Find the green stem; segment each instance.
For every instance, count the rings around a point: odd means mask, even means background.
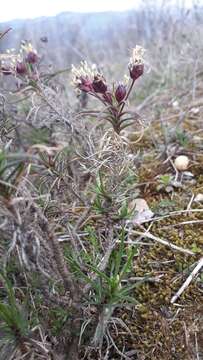
[[[135,81],[136,80],[132,79],[132,82],[129,88],[125,98],[125,102],[123,103],[119,112],[119,114],[121,114],[125,105],[126,102],[131,92],[134,85]]]

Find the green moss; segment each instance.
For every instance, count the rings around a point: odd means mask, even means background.
[[[135,311],[134,317],[126,312],[121,317],[129,327],[133,336],[132,346],[137,350],[141,358],[148,360],[176,360],[191,360],[193,356],[191,352],[195,345],[194,338],[194,327],[199,338],[200,336],[201,323],[203,316],[202,294],[200,287],[202,283],[201,274],[195,279],[191,283],[177,300],[179,307],[171,304],[172,297],[179,289],[192,270],[196,262],[203,254],[203,227],[201,223],[203,219],[203,212],[180,212],[187,208],[191,197],[191,193],[196,194],[203,191],[203,156],[198,154],[195,158],[195,162],[191,162],[189,170],[193,173],[196,183],[192,184],[183,181],[183,188],[174,188],[173,195],[162,192],[157,193],[157,175],[163,175],[169,173],[173,175],[174,171],[170,164],[156,156],[156,150],[151,141],[150,134],[146,132],[141,145],[142,160],[137,171],[140,194],[147,202],[149,206],[160,220],[153,222],[150,228],[151,233],[180,247],[193,251],[196,255],[192,256],[174,250],[156,242],[149,246],[141,246],[140,255],[136,259],[134,266],[134,276],[139,277],[150,276],[158,281],[145,282],[135,289],[134,295],[140,304]],[[197,150],[191,139],[186,148],[193,151]],[[188,347],[185,341],[185,327],[189,334]],[[199,204],[193,203],[192,209],[202,208]],[[157,125],[156,136],[161,131]],[[169,216],[161,218],[164,214]],[[186,129],[189,124],[186,122]],[[172,215],[173,211],[177,214]]]

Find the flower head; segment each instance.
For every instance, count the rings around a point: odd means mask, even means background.
[[[34,64],[37,63],[38,59],[38,55],[36,50],[34,48],[31,43],[26,42],[22,42],[20,52],[21,54],[24,53],[25,61],[30,64]]]
[[[83,62],[81,62],[79,67],[78,68],[73,65],[72,64],[73,85],[81,90],[83,90],[81,87],[86,84],[88,88],[94,77],[94,72],[92,68],[89,67],[86,61]]]
[[[77,86],[79,90],[86,92],[88,92],[92,91],[93,87],[92,89],[92,81],[88,78],[82,77],[81,76],[78,80]]]
[[[0,56],[1,68],[1,72],[5,75],[11,75],[9,74],[18,75],[31,75],[32,69],[29,70],[28,63],[33,64],[37,62],[38,60],[38,56],[36,51],[32,46],[30,43],[24,42],[21,45],[20,52],[16,53],[15,49],[8,49],[5,54],[1,54]]]
[[[93,89],[96,93],[98,93],[105,94],[107,90],[107,86],[106,81],[102,75],[98,74],[96,76],[95,75],[92,83]]]
[[[38,59],[38,57],[36,53],[32,51],[31,51],[27,54],[26,58],[26,62],[30,63],[28,64],[33,64],[37,63]]]
[[[77,69],[74,65],[72,65],[73,83],[76,88],[82,91],[89,92],[95,92],[104,94],[106,92],[107,88],[106,82],[103,76],[99,72],[96,66],[95,65],[89,66],[85,60],[83,63],[82,61],[80,65]]]
[[[137,46],[133,49],[132,56],[130,59],[129,66],[130,77],[134,80],[135,80],[141,76],[143,74],[144,70],[144,61],[143,57],[145,52],[145,49],[140,46],[136,45]]]

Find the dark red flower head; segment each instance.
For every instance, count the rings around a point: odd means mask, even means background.
[[[17,74],[21,75],[25,75],[27,72],[27,67],[25,63],[23,62],[17,62],[16,66],[16,70]]]
[[[29,64],[33,64],[37,63],[38,59],[38,58],[37,54],[33,51],[29,51],[27,54],[26,58],[26,62],[31,63]]]
[[[130,65],[129,67],[130,77],[134,80],[138,79],[143,73],[144,71],[144,64],[133,64],[135,65]]]
[[[122,102],[124,99],[126,95],[126,86],[122,84],[119,84],[115,91],[115,97],[118,103]]]
[[[80,90],[85,92],[89,92],[93,90],[92,82],[88,77],[84,78],[86,77],[80,77],[78,80],[78,84],[77,86]]]
[[[106,82],[104,78],[100,76],[95,76],[93,81],[92,84],[93,90],[97,93],[105,94],[107,90],[107,87]]]

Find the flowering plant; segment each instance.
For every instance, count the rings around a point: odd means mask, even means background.
[[[36,50],[33,48],[32,44],[28,42],[22,41],[20,49],[18,53],[16,53],[15,49],[11,49],[7,50],[5,54],[0,54],[0,73],[4,75],[12,75],[18,78],[24,82],[28,82],[34,80],[35,82],[38,78],[37,67],[36,67],[39,60],[39,57]]]
[[[77,69],[73,64],[72,68],[73,78],[73,84],[78,91],[87,93],[102,103],[105,108],[103,112],[104,118],[111,123],[115,132],[119,134],[123,129],[132,124],[134,119],[138,117],[138,115],[125,110],[126,103],[132,90],[136,80],[144,73],[144,64],[143,57],[145,50],[140,46],[136,46],[133,50],[128,67],[129,71],[129,75],[127,84],[123,83],[119,83],[116,87],[114,84],[110,87],[102,73],[101,73],[94,64],[92,67],[88,66],[87,62],[81,62],[80,66]],[[83,110],[82,115],[94,115],[101,112],[97,111],[90,111],[84,112]]]

